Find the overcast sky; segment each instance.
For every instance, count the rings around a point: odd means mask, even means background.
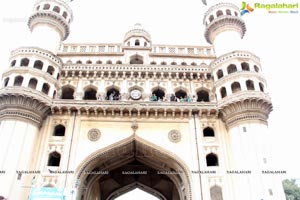
[[[300,178],[300,171],[299,144],[300,140],[299,121],[299,94],[300,68],[299,61],[300,55],[299,51],[300,43],[300,14],[270,14],[265,10],[255,9],[254,12],[243,16],[247,26],[247,32],[244,39],[245,48],[260,57],[264,75],[268,83],[268,89],[273,101],[274,109],[270,116],[269,127],[273,137],[270,141],[273,150],[274,164],[279,169],[288,171],[287,177]],[[71,34],[66,42],[121,43],[125,34],[136,22],[140,22],[151,35],[153,44],[173,44],[206,45],[203,34],[204,28],[202,24],[204,11],[208,8],[203,6],[201,0],[154,0],[150,1],[142,0],[109,0],[104,1],[94,0],[76,0],[70,4],[74,13],[74,20],[71,27]],[[27,27],[27,20],[32,10],[34,0],[10,0],[3,1],[0,10],[1,23],[0,52],[1,57],[0,62],[1,66],[0,72],[8,68],[8,59],[11,50],[27,43],[30,31]],[[266,3],[281,3],[285,1],[262,1]],[[241,1],[233,0],[232,2],[241,7]],[[288,3],[297,3],[297,1],[289,0]],[[256,1],[246,1],[253,5]],[[214,0],[217,3],[222,2]]]

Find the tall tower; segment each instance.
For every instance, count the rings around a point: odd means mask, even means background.
[[[283,191],[280,182],[273,182],[271,176],[263,174],[262,171],[268,169],[270,162],[267,145],[269,136],[268,129],[268,118],[269,114],[272,110],[272,103],[266,89],[267,84],[265,79],[261,74],[262,69],[259,58],[255,55],[247,51],[236,50],[240,47],[236,44],[240,43],[246,31],[245,23],[241,17],[238,7],[230,3],[220,3],[209,8],[204,17],[204,25],[206,26],[205,37],[208,42],[214,45],[215,51],[218,57],[211,63],[212,73],[215,78],[215,82],[216,94],[220,116],[228,131],[228,145],[230,149],[228,157],[229,166],[227,168],[234,171],[251,171],[251,175],[227,174],[227,178],[232,181],[232,194],[230,199],[234,200],[243,199],[247,199],[251,200],[256,199],[284,199]]]
[[[70,24],[72,20],[72,11],[68,5],[68,1],[58,0],[40,0],[35,3],[33,12],[28,21],[28,25],[32,33],[34,46],[28,47],[22,47],[12,51],[10,59],[10,68],[3,74],[2,85],[0,92],[0,134],[1,138],[0,145],[0,169],[5,171],[4,180],[6,181],[1,181],[1,189],[0,196],[11,199],[22,199],[29,194],[31,182],[34,178],[37,172],[34,168],[38,152],[34,151],[38,146],[37,139],[40,137],[39,130],[43,123],[43,121],[49,113],[51,104],[60,89],[60,85],[58,81],[62,65],[62,61],[56,54],[61,42],[68,37],[70,30]]]

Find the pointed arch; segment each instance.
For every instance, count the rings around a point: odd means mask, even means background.
[[[127,163],[130,163],[135,160],[138,162],[150,167],[155,170],[162,171],[179,171],[182,173],[174,174],[167,174],[168,179],[173,183],[175,188],[178,193],[178,198],[181,199],[191,200],[191,192],[190,171],[184,162],[177,155],[143,139],[136,135],[132,135],[116,143],[103,148],[91,154],[79,164],[75,171],[75,179],[73,180],[73,184],[86,182],[87,190],[79,190],[78,196],[83,196],[85,200],[89,199],[88,195],[92,185],[106,175],[100,174],[94,175],[91,178],[90,174],[84,173],[86,171],[100,170],[105,171],[112,171],[118,168],[118,166],[123,166]],[[114,192],[109,192],[104,199],[105,199]],[[126,193],[125,190],[122,194]]]
[[[142,56],[138,54],[133,54],[135,55],[130,56],[130,64],[143,64],[144,63],[144,59],[143,56]]]

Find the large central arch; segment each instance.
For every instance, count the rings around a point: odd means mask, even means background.
[[[167,151],[136,136],[131,137],[109,146],[92,154],[81,163],[77,169],[74,184],[80,182],[77,198],[79,200],[88,200],[97,198],[103,200],[112,200],[134,189],[138,188],[153,195],[162,200],[191,200],[191,194],[190,175],[187,168],[177,156]]]

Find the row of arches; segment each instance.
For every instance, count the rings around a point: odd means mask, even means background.
[[[85,63],[83,61],[79,60],[78,60],[74,63],[70,60],[69,60],[65,63],[67,64],[122,64],[124,63],[120,60],[119,60],[114,63],[110,60],[108,60],[104,62],[100,60],[98,60],[93,63],[93,61],[89,60],[85,61]],[[174,61],[169,63],[168,63],[164,61],[160,62],[152,61],[148,64],[153,65],[180,65],[185,66],[189,65],[193,66],[197,66],[197,63],[195,62],[188,63],[183,61],[179,63]],[[130,61],[130,64],[143,64],[143,58],[141,57],[137,57],[136,59],[135,55]],[[203,66],[203,62],[201,65]],[[205,66],[207,65],[205,64],[204,64]]]
[[[149,100],[156,101],[179,101],[183,102],[184,101],[188,101],[188,97],[189,98],[193,99],[189,102],[209,102],[211,101],[210,96],[208,91],[204,90],[199,90],[192,98],[191,95],[188,95],[187,92],[181,89],[177,90],[175,93],[171,94],[170,99],[166,99],[166,93],[163,89],[159,88],[154,88],[152,91],[152,95]],[[127,100],[122,98],[120,91],[116,88],[109,88],[105,94],[105,98],[99,100]],[[94,87],[87,87],[84,91],[83,100],[96,100],[100,98],[98,97],[97,96],[97,89]],[[75,89],[68,85],[63,87],[62,86],[62,90],[61,99],[74,99],[74,95]],[[153,96],[157,97],[156,98],[152,99]]]
[[[24,85],[24,77],[20,75],[15,77],[14,77],[13,81],[12,86],[17,86],[21,87],[21,86],[30,88],[35,90],[35,88],[36,90],[38,85],[38,81],[37,79],[33,77],[29,79],[29,81],[27,85]],[[47,95],[49,95],[50,89],[50,85],[47,83],[45,81],[42,85],[41,92]],[[7,87],[9,85],[10,77],[8,77],[4,79],[4,87]],[[55,89],[53,93],[53,98],[55,97],[56,93]]]
[[[141,46],[141,43],[139,39],[136,39],[134,42],[134,46]],[[144,45],[144,47],[147,47],[148,44],[145,40]],[[127,43],[127,46],[130,46],[131,44],[129,40]]]
[[[55,5],[55,7],[54,5],[52,9],[50,4],[44,4],[42,5],[38,5],[36,8],[37,11],[41,10],[45,10],[47,11],[52,10],[52,11],[62,15],[64,19],[67,19],[68,17],[68,13],[65,11],[64,10],[61,14],[61,10],[63,10],[58,6]]]
[[[208,25],[208,23],[210,23],[216,19],[224,15],[231,16],[238,16],[238,12],[236,11],[232,11],[229,9],[224,10],[226,11],[221,10],[217,10],[214,16],[213,12],[208,18],[209,22],[205,22],[207,23],[205,24]]]
[[[47,72],[49,75],[54,76],[55,74],[55,68],[53,66],[49,65],[48,64],[47,69],[44,69],[45,65],[43,64],[45,63],[40,60],[35,60],[32,66],[35,70],[36,69]],[[30,61],[30,59],[26,58],[22,58],[20,61],[20,67],[29,67]],[[10,67],[15,67],[17,64],[17,60],[13,60],[12,62],[11,60]],[[58,79],[59,79],[60,74],[58,72],[55,78]]]
[[[252,71],[259,72],[259,67],[256,65],[253,66],[253,71],[250,67],[249,63],[245,62],[242,62],[239,70],[238,69],[236,65],[235,64],[231,64],[227,66],[226,71],[228,75],[239,71],[240,70],[243,71]],[[223,69],[219,69],[216,73],[217,78],[220,79],[224,77],[224,71]]]
[[[233,82],[231,85],[231,91],[233,94],[242,90],[240,82]],[[246,84],[246,89],[249,90],[253,90],[253,91],[255,90],[254,81],[250,80],[248,80],[244,83]],[[227,96],[227,91],[226,87],[221,87],[220,90],[221,98],[223,98]],[[264,87],[263,83],[259,82],[259,88],[261,92],[264,92]]]

